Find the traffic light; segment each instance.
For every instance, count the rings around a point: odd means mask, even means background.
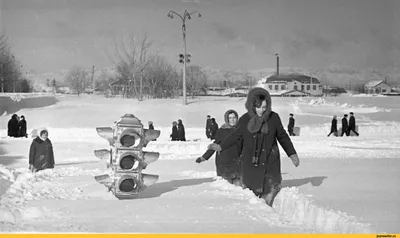
[[[186,54],[186,62],[189,63],[190,63],[190,59],[191,55],[190,54]]]
[[[184,63],[184,57],[185,59],[184,54],[179,54],[179,61],[180,63]]]
[[[141,173],[147,166],[147,165],[157,160],[159,156],[159,152],[148,152],[141,150],[151,141],[160,136],[160,130],[155,130],[145,129],[139,119],[132,114],[126,114],[115,123],[114,128],[108,127],[97,127],[96,129],[99,135],[109,141],[110,146],[110,150],[105,149],[93,151],[97,157],[107,162],[107,166],[112,170],[110,174],[95,176],[95,179],[106,186],[109,190],[113,192],[114,196],[120,199],[130,199],[134,198],[147,187],[153,184],[157,181],[159,176]]]

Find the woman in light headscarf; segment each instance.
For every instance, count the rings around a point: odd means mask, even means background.
[[[55,165],[54,158],[53,147],[51,142],[48,138],[48,130],[44,128],[40,128],[42,129],[38,129],[39,133],[39,134],[35,139],[34,138],[30,147],[29,158],[29,168],[32,172],[36,172],[41,170],[54,168],[54,163]]]

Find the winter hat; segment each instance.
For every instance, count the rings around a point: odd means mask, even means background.
[[[261,130],[262,133],[267,134],[269,131],[267,121],[271,113],[271,97],[268,91],[263,88],[257,87],[255,88],[254,88],[249,92],[245,106],[247,110],[250,117],[251,117],[247,126],[247,128],[252,134]],[[264,96],[267,104],[267,108],[266,110],[261,117],[258,117],[255,110],[255,105],[256,99],[260,96]]]

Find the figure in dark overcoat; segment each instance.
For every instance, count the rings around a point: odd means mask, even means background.
[[[236,185],[241,185],[240,178],[240,162],[239,158],[241,151],[242,142],[240,138],[238,141],[229,148],[216,154],[215,159],[216,169],[217,175],[223,178],[229,182]],[[235,130],[238,120],[238,113],[233,109],[227,111],[224,115],[225,122],[216,132],[215,139],[214,143],[219,144],[231,133]],[[207,160],[213,155],[215,151],[209,148],[202,156],[196,159],[196,162],[199,163],[203,162]]]
[[[181,141],[186,141],[185,134],[185,129],[181,119],[180,120],[179,118],[177,127],[178,131],[178,140]]]
[[[338,116],[334,115],[331,123],[331,128],[330,132],[327,136],[329,137],[333,132],[335,136],[339,136],[337,134],[337,117]]]
[[[39,132],[38,136],[33,140],[30,147],[29,158],[29,168],[32,172],[36,172],[41,170],[54,168],[54,155],[52,143],[48,137],[48,130],[44,128],[38,130]]]

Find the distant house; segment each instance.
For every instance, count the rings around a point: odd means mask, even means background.
[[[263,87],[269,91],[271,95],[282,96],[323,96],[323,88],[318,79],[310,76],[302,75],[274,75],[267,78],[264,78],[262,83]]]
[[[364,89],[365,93],[370,94],[381,94],[390,93],[391,91],[391,86],[386,83],[386,80],[373,80],[375,81],[371,81],[364,85]]]

